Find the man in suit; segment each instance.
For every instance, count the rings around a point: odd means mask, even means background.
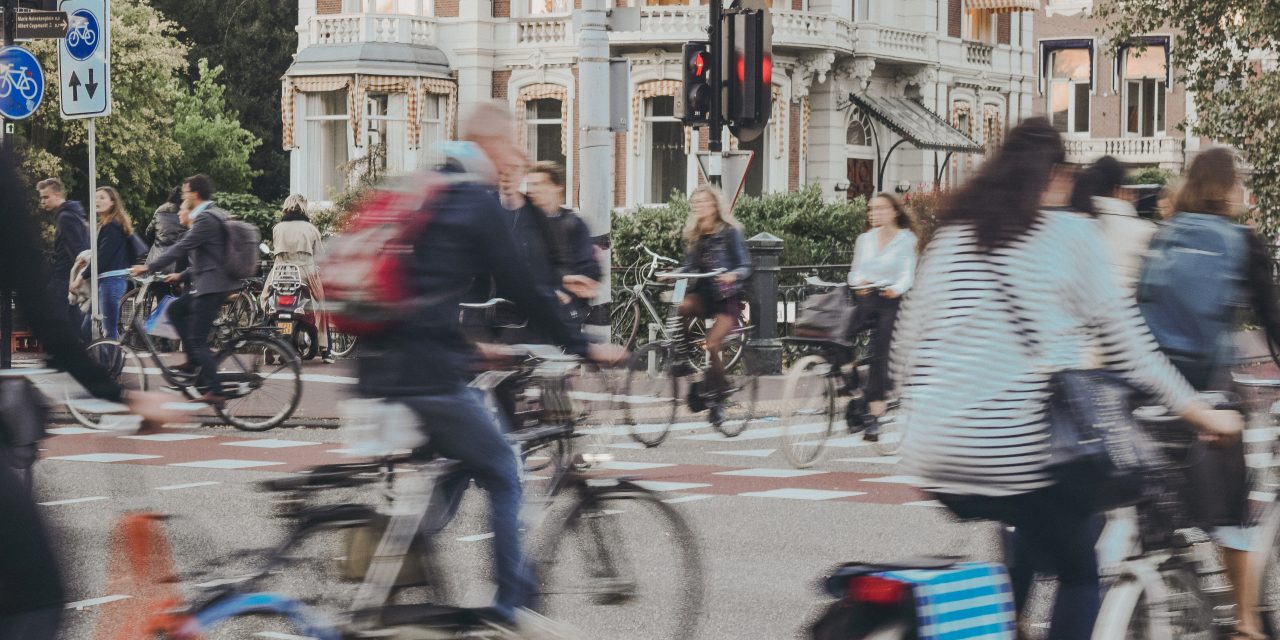
[[[226,399],[217,383],[216,362],[207,341],[221,306],[233,292],[239,289],[241,283],[228,275],[224,266],[227,236],[224,224],[230,215],[212,203],[213,183],[208,176],[202,174],[185,179],[182,188],[183,201],[190,209],[191,229],[176,243],[145,266],[134,266],[131,271],[136,276],[159,270],[185,256],[190,259],[190,266],[182,272],[165,277],[168,282],[184,281],[190,285],[188,292],[169,306],[169,314],[182,336],[184,349],[189,359],[183,370],[196,373],[196,387],[205,394],[203,400],[215,405],[223,404]]]

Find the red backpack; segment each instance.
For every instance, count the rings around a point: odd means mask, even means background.
[[[414,311],[418,295],[414,288],[411,274],[414,246],[430,224],[434,206],[451,185],[473,181],[474,175],[428,171],[416,173],[389,181],[366,196],[348,229],[341,235],[330,240],[318,263],[326,300],[325,307],[331,314],[332,323],[340,332],[362,337],[381,334]]]

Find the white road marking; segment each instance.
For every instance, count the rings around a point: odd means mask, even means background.
[[[285,463],[279,462],[253,461],[229,459],[217,459],[213,460],[209,460],[170,464],[170,466],[200,468],[223,469],[240,469],[281,465]]]
[[[203,435],[172,433],[161,433],[161,434],[121,436],[125,439],[130,439],[157,442],[166,442],[183,441],[201,439],[205,439],[215,437],[210,435]]]
[[[101,431],[82,427],[71,426],[67,427],[60,427],[48,429],[48,433],[58,435],[74,435],[87,434],[102,433]]]
[[[924,479],[916,476],[904,475],[898,475],[896,476],[890,476],[871,478],[864,478],[863,481],[868,482],[872,482],[894,484],[902,484],[916,486],[921,486],[926,483]]]
[[[220,443],[224,446],[231,446],[273,449],[297,447],[318,445],[323,443],[306,441],[274,439],[258,439],[242,441]]]
[[[901,456],[879,456],[877,457],[860,457],[836,459],[836,462],[871,463],[872,464],[898,464],[901,460]]]
[[[87,497],[38,503],[43,506],[57,506],[105,500],[110,499],[106,496],[95,496],[91,497]]]
[[[771,455],[776,452],[776,449],[755,449],[753,450],[714,451],[716,452],[709,452],[713,454],[742,456],[763,458]]]
[[[220,482],[212,481],[206,481],[204,482],[198,482],[170,485],[157,487],[154,489],[161,491],[165,491],[212,486],[221,484]]]
[[[87,454],[64,456],[56,456],[47,459],[52,460],[58,460],[84,462],[110,463],[137,460],[161,458],[163,456],[155,455],[116,453],[97,453],[93,454]]]
[[[828,490],[806,489],[785,488],[766,491],[742,493],[738,496],[792,499],[816,501],[827,500],[865,495],[865,492],[832,491]]]
[[[65,605],[66,609],[82,610],[87,608],[131,598],[133,596],[125,595],[121,595],[117,594],[74,602],[69,603]]]
[[[674,464],[664,463],[651,463],[613,460],[600,463],[596,465],[598,468],[608,470],[622,470],[629,471],[653,469],[676,466]]]
[[[923,507],[932,508],[945,508],[944,504],[935,500],[927,500],[925,501],[919,501],[904,503],[903,506]]]
[[[701,494],[692,494],[663,500],[664,503],[670,504],[674,504],[697,501],[713,498],[713,495]]]
[[[672,491],[683,491],[691,489],[704,488],[712,485],[705,483],[692,483],[670,482],[641,480],[635,482],[635,484],[649,490],[661,492]]]
[[[759,477],[766,478],[790,478],[824,474],[824,471],[772,468],[754,468],[750,469],[743,469],[719,472],[716,472],[712,475],[729,476]]]
[[[456,540],[466,542],[474,542],[489,539],[494,537],[494,533],[490,532],[488,533],[480,534],[458,537]]]
[[[312,636],[302,636],[273,632],[257,632],[254,637],[267,638],[273,640],[317,640]]]

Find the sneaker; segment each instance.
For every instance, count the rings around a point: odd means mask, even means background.
[[[326,352],[322,358],[322,362],[326,364],[332,364],[336,363],[337,357],[330,352]]]
[[[712,424],[717,425],[723,424],[725,418],[724,413],[725,413],[723,403],[716,401],[710,404],[710,409],[709,420]]]
[[[873,443],[879,441],[879,422],[877,417],[869,414],[864,417],[865,429],[862,436],[864,441]]]
[[[572,625],[555,621],[527,609],[518,609],[513,622],[508,625],[503,625],[497,630],[502,634],[497,637],[506,640],[576,640],[588,638],[586,634]]]

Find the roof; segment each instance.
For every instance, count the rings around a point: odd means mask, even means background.
[[[984,148],[968,136],[952,126],[919,102],[909,98],[861,96],[851,94],[850,98],[859,108],[885,125],[919,149],[968,153],[984,153]]]
[[[295,55],[295,59],[285,76],[310,76],[363,74],[387,76],[448,76],[450,69],[448,57],[437,47],[401,43],[369,42],[363,43],[314,45],[305,48]]]

